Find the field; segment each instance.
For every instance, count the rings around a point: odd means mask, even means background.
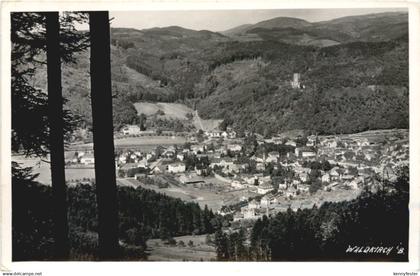
[[[222,120],[215,120],[211,119],[205,120],[200,118],[197,112],[192,109],[184,104],[176,103],[167,103],[161,102],[153,103],[143,102],[139,102],[134,104],[138,114],[144,113],[147,117],[156,114],[160,110],[164,112],[164,115],[159,116],[166,119],[172,119],[187,120],[186,115],[189,113],[194,115],[193,122],[192,122],[196,129],[200,129],[204,131],[214,130],[218,128]]]
[[[118,179],[119,185],[122,185],[136,187],[140,186],[144,188],[153,190],[167,195],[172,197],[179,198],[185,201],[195,202],[199,204],[203,209],[205,205],[214,211],[220,210],[223,205],[230,205],[239,202],[241,197],[251,197],[257,194],[249,192],[245,190],[227,191],[226,187],[227,184],[220,183],[216,178],[205,178],[206,183],[213,183],[215,187],[211,188],[207,187],[201,188],[195,187],[192,185],[181,185],[183,184],[176,185],[170,184],[168,188],[159,188],[154,185],[147,185],[133,179]]]
[[[144,113],[147,117],[155,114],[160,110],[164,112],[163,118],[170,119],[174,119],[187,120],[186,114],[190,113],[193,114],[194,110],[183,104],[175,103],[167,103],[161,102],[153,103],[143,102],[139,102],[134,104],[135,107],[138,113],[139,114]]]
[[[153,149],[159,145],[163,146],[167,146],[177,144],[183,144],[187,141],[184,137],[178,136],[152,136],[148,137],[126,137],[114,140],[115,148],[133,148],[141,150],[148,151]],[[86,144],[82,144],[74,145],[70,147],[72,150],[83,149],[93,149],[93,143],[88,143]]]
[[[51,175],[50,164],[45,162],[40,162],[40,159],[34,158],[25,158],[21,156],[12,156],[12,160],[20,163],[22,167],[32,167],[35,174],[39,174],[35,180],[43,184],[47,185],[51,185]],[[95,176],[93,168],[66,168],[65,173],[66,180],[70,181],[71,180],[76,180],[86,178],[94,178]]]
[[[216,253],[214,247],[206,244],[206,235],[196,235],[194,236],[187,236],[175,237],[176,245],[170,245],[166,244],[160,239],[151,239],[147,241],[147,253],[149,254],[148,259],[150,261],[206,261],[216,260]]]

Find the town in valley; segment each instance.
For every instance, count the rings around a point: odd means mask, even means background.
[[[198,202],[202,207],[207,206],[222,215],[232,215],[234,221],[254,220],[263,216],[285,211],[289,208],[294,210],[319,206],[326,201],[339,201],[355,199],[362,190],[373,190],[380,189],[383,179],[394,180],[400,167],[408,164],[409,151],[408,130],[402,129],[368,131],[354,134],[330,135],[309,135],[302,131],[288,131],[268,138],[255,133],[247,133],[241,138],[230,126],[223,130],[218,127],[211,129],[200,129],[189,132],[161,131],[155,129],[141,130],[138,125],[127,125],[115,134],[116,152],[115,160],[118,183],[120,185],[150,189],[189,201]],[[92,170],[94,163],[93,153],[88,144],[73,144],[74,150],[67,152],[67,170],[83,171],[84,169]],[[90,182],[90,177],[77,178],[76,173],[74,178],[68,178],[69,185],[81,182]],[[162,144],[152,145],[162,139]]]

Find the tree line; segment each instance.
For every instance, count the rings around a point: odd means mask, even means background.
[[[118,187],[118,211],[119,215],[118,232],[118,239],[124,244],[123,250],[136,248],[129,257],[140,260],[145,258],[146,240],[153,238],[168,240],[176,236],[186,235],[211,234],[222,224],[223,218],[214,214],[207,206],[201,209],[197,203],[185,202],[144,188]],[[12,226],[13,232],[13,261],[32,260],[49,260],[54,257],[54,230],[50,227],[53,222],[54,207],[51,187],[39,184],[35,180],[30,168],[18,168],[19,175],[14,176],[12,188],[13,214]],[[80,259],[88,255],[90,260],[95,259],[98,254],[98,221],[96,197],[94,185],[79,184],[70,187],[67,191],[69,232],[69,248],[72,259]]]

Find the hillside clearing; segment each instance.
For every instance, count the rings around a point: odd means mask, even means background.
[[[156,114],[160,110],[164,112],[163,118],[168,119],[174,119],[187,120],[186,114],[191,113],[192,115],[194,111],[186,105],[178,103],[169,103],[159,102],[155,103],[143,102],[133,103],[139,115],[142,113],[148,116]]]

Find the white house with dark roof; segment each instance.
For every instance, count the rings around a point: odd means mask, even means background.
[[[83,155],[80,159],[80,163],[84,164],[85,165],[93,165],[95,161],[95,159],[93,153],[87,153]]]
[[[141,133],[140,127],[137,125],[128,125],[124,126],[121,130],[121,132],[125,135],[136,135]]]
[[[185,164],[180,162],[175,162],[177,163],[168,164],[168,169],[166,170],[170,173],[180,173],[185,172],[186,168]]]

